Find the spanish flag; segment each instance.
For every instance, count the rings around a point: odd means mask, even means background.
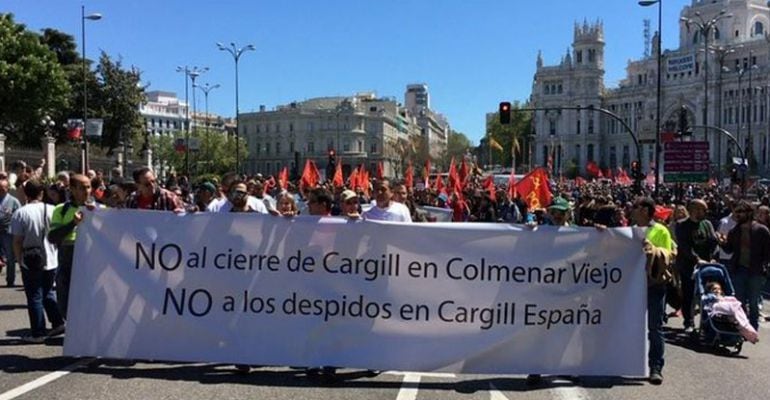
[[[491,147],[492,147],[502,152],[503,150],[503,149],[502,145],[497,142],[493,137],[490,137],[489,142]]]

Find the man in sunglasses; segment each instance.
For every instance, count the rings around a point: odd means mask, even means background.
[[[229,212],[259,212],[249,204],[248,199],[249,195],[247,185],[242,182],[237,182],[232,185],[228,195],[228,199],[231,204]],[[260,202],[255,204],[261,204]]]

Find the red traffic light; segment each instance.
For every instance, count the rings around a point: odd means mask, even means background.
[[[500,102],[499,105],[499,115],[500,123],[503,124],[510,124],[511,120],[511,103],[509,102]]]

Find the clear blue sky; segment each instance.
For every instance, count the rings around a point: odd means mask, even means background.
[[[234,65],[231,56],[216,49],[215,42],[256,45],[257,51],[246,53],[240,60],[240,110],[255,110],[262,104],[270,108],[297,100],[322,96],[349,95],[363,91],[376,91],[379,96],[394,96],[401,102],[408,83],[428,83],[432,108],[446,115],[454,129],[466,134],[476,144],[484,134],[485,113],[495,111],[500,100],[526,100],[530,94],[537,52],[542,49],[545,64],[556,64],[571,44],[574,21],[604,21],[606,84],[613,86],[624,77],[626,62],[644,54],[643,19],[650,18],[654,32],[657,26],[657,7],[640,8],[635,0],[394,0],[380,1],[358,0],[99,0],[2,0],[0,11],[14,13],[17,21],[36,31],[49,26],[74,35],[80,46],[80,5],[85,4],[87,13],[98,12],[104,15],[102,21],[87,21],[87,57],[94,59],[100,49],[143,71],[143,82],[150,83],[149,90],[168,90],[184,96],[184,75],[174,71],[178,65],[208,66],[210,70],[197,81],[223,85],[209,95],[209,110],[227,116],[234,116]],[[679,11],[691,0],[665,0],[663,48],[677,48]],[[203,110],[203,96],[199,91],[197,105]]]

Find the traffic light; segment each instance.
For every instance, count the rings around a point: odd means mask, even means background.
[[[511,120],[511,103],[509,102],[500,102],[499,105],[499,112],[500,124],[510,124]]]
[[[333,168],[336,164],[336,157],[335,150],[333,149],[329,149],[328,152],[328,165],[332,166]]]
[[[642,175],[641,171],[641,167],[638,161],[633,161],[631,164],[631,177],[634,179],[639,179]]]

